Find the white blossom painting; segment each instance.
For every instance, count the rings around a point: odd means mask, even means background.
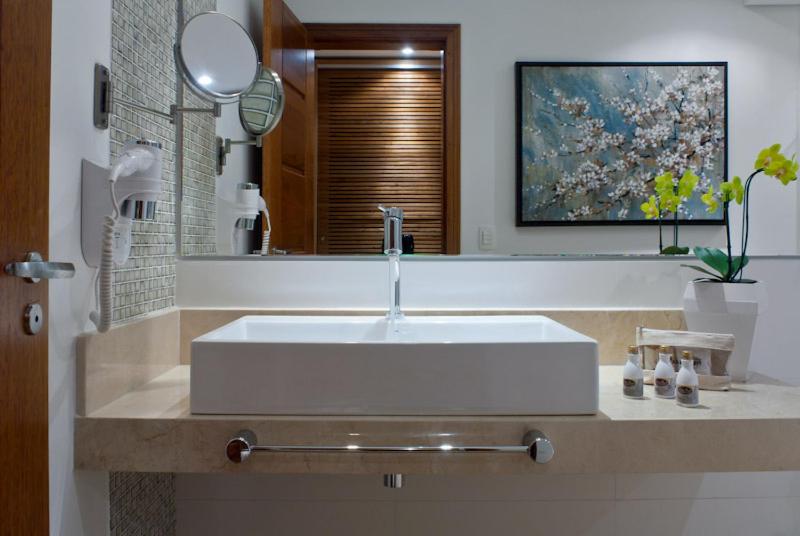
[[[521,62],[516,64],[517,90],[517,225],[628,224],[655,223],[646,219],[640,207],[654,192],[654,178],[668,171],[677,178],[689,169],[700,178],[699,190],[705,190],[712,184],[717,191],[720,182],[726,180],[727,94],[727,64],[723,62],[654,64],[542,63]],[[677,213],[681,223],[723,224],[721,215],[709,215],[698,195],[683,200]]]

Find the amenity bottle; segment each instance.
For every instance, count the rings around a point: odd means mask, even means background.
[[[659,349],[659,359],[654,372],[654,384],[655,396],[659,398],[671,399],[675,398],[675,388],[676,384],[675,371],[671,363],[672,351],[670,347],[662,345]]]
[[[627,362],[623,368],[623,397],[634,399],[639,399],[643,398],[643,372],[640,363],[640,357],[638,347],[629,345],[628,349]]]
[[[678,405],[686,407],[695,407],[699,405],[699,379],[697,374],[694,369],[694,362],[692,353],[688,351],[683,351],[681,361],[681,368],[677,375],[676,386],[676,400]]]

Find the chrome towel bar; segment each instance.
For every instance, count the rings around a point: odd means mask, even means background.
[[[226,456],[232,463],[241,463],[248,459],[251,454],[257,452],[312,453],[343,453],[347,452],[364,453],[403,453],[407,454],[422,453],[487,453],[492,452],[526,454],[536,463],[546,463],[551,460],[555,452],[553,445],[546,435],[537,430],[532,430],[526,433],[520,445],[458,445],[444,444],[437,446],[363,446],[354,444],[334,446],[294,445],[259,445],[255,433],[250,430],[242,430],[229,440],[226,446]]]

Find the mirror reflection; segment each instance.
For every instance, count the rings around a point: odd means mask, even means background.
[[[722,213],[709,213],[701,194],[746,171],[751,163],[738,157],[780,141],[790,154],[795,149],[796,117],[775,108],[758,115],[750,105],[756,97],[740,78],[755,72],[749,55],[722,38],[698,36],[664,62],[662,49],[639,40],[632,50],[615,46],[610,31],[590,30],[594,46],[574,45],[566,56],[587,61],[566,63],[557,39],[533,39],[530,29],[502,25],[532,15],[533,7],[518,6],[519,15],[495,17],[489,7],[470,4],[470,26],[455,13],[452,24],[342,24],[348,14],[321,0],[294,0],[241,3],[218,1],[213,6],[222,13],[194,15],[205,24],[204,36],[225,36],[224,24],[238,38],[220,37],[213,46],[186,29],[178,35],[187,86],[208,100],[210,95],[197,88],[201,70],[216,69],[214,93],[227,93],[220,117],[186,117],[180,135],[182,142],[180,250],[183,256],[306,255],[383,255],[383,221],[378,205],[403,209],[403,254],[416,256],[450,254],[515,255],[590,254],[658,255],[660,251],[682,252],[698,244],[720,246],[726,241]],[[797,187],[780,191],[771,184],[757,184],[764,193],[754,197],[758,254],[795,255],[800,247]],[[771,53],[771,44],[761,39],[757,45],[773,71],[785,74],[788,82],[799,76],[800,58]],[[352,20],[388,20],[404,20],[402,9],[360,2]],[[733,22],[756,16],[738,5],[720,8],[714,17]],[[749,130],[728,134],[730,116],[752,127],[768,117],[774,131]],[[794,103],[787,85],[773,84],[760,99]],[[660,195],[665,175],[674,178],[674,196]],[[732,206],[730,220],[741,220],[741,208]],[[781,222],[791,222],[781,234],[770,232]],[[495,42],[501,34],[506,39],[490,49],[477,44]],[[796,34],[779,24],[782,40]],[[666,19],[664,33],[679,27]],[[193,55],[183,49],[194,38]]]
[[[263,136],[275,129],[282,117],[284,106],[284,91],[280,78],[276,72],[268,68],[264,68],[253,85],[243,93],[239,99],[239,115],[242,127],[249,134],[253,136]]]
[[[258,52],[248,32],[232,18],[222,13],[210,12],[202,12],[190,18],[179,32],[175,48],[176,63],[184,81],[198,96],[216,102],[228,102],[240,95],[251,87],[259,72]]]

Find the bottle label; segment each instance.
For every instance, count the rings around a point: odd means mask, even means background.
[[[667,398],[671,398],[675,397],[675,378],[656,378],[654,382],[655,392],[656,396]]]
[[[695,406],[699,404],[699,390],[697,386],[687,385],[682,385],[677,388],[676,394],[677,402],[680,404],[690,406]]]
[[[627,379],[627,378],[623,380],[623,394],[625,397],[636,398],[641,398],[643,395],[643,379]]]

